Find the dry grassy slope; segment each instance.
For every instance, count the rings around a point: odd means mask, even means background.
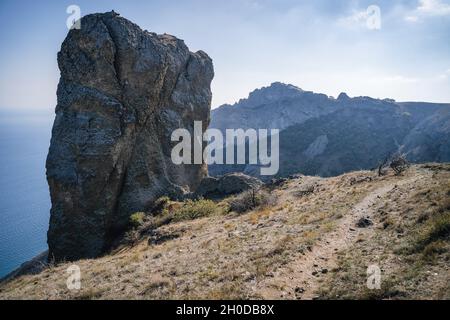
[[[301,177],[289,181],[272,192],[278,199],[278,204],[272,207],[261,208],[242,215],[230,214],[165,225],[159,229],[160,233],[180,236],[157,245],[149,245],[145,239],[132,247],[125,247],[110,255],[93,260],[76,261],[82,272],[82,290],[70,292],[66,287],[68,263],[50,267],[39,274],[19,277],[0,286],[0,299],[24,298],[39,299],[190,299],[265,298],[288,299],[331,298],[421,298],[425,299],[450,298],[449,246],[450,206],[450,165],[431,164],[412,167],[401,176],[390,175],[378,178],[374,172],[365,171],[349,173],[335,178]],[[382,286],[380,290],[369,290],[366,286],[366,268],[375,263],[382,269]],[[369,217],[374,224],[366,228],[356,228],[355,223],[363,216]]]

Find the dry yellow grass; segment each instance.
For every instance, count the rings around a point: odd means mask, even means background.
[[[441,236],[423,244],[419,251],[415,246],[425,237],[442,233],[432,231],[440,226],[436,216],[448,214],[450,190],[450,165],[424,165],[412,167],[400,177],[392,175],[377,177],[376,173],[367,171],[355,172],[332,178],[301,177],[287,181],[283,186],[270,192],[278,198],[278,204],[271,207],[258,208],[245,214],[212,215],[194,220],[177,222],[159,227],[158,232],[167,235],[176,234],[180,236],[154,245],[149,245],[146,238],[140,239],[135,246],[125,246],[104,257],[61,264],[47,268],[39,274],[21,276],[0,285],[0,299],[246,299],[276,298],[289,299],[319,297],[326,298],[449,298],[449,237]],[[374,263],[381,265],[383,280],[381,290],[371,291],[366,288],[366,267]],[[81,290],[69,290],[66,285],[68,267],[73,264],[79,265],[81,272]],[[359,214],[372,216],[373,226],[363,229],[353,227]]]

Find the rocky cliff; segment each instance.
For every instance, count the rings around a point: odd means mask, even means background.
[[[211,95],[210,84],[213,77],[213,64],[207,54],[201,51],[192,54],[182,40],[166,34],[161,35],[141,30],[138,26],[114,13],[88,15],[81,20],[81,29],[70,31],[58,55],[58,62],[61,74],[57,92],[58,101],[50,148],[46,164],[52,204],[50,226],[48,233],[49,257],[56,260],[86,258],[98,256],[108,248],[112,239],[127,226],[130,214],[143,210],[161,195],[168,194],[176,197],[195,189],[207,172],[206,165],[174,165],[170,157],[173,144],[170,139],[172,131],[178,128],[185,128],[192,132],[194,120],[203,121],[205,129],[209,123]]]

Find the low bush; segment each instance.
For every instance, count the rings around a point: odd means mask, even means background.
[[[228,210],[211,200],[200,199],[198,200],[188,200],[182,203],[182,205],[177,208],[172,212],[173,216],[173,221],[175,222],[187,220],[192,220],[213,215],[225,213]]]
[[[133,228],[137,228],[141,226],[144,222],[145,216],[146,216],[144,212],[136,212],[130,216],[130,224]]]
[[[140,231],[136,229],[133,229],[126,232],[123,239],[122,238],[122,243],[133,246],[137,244],[141,238],[141,233]]]
[[[263,207],[276,204],[276,200],[275,196],[265,191],[261,190],[256,190],[252,189],[244,192],[228,200],[228,203],[231,211],[238,213],[244,213],[252,210],[259,207]]]
[[[170,203],[171,202],[169,197],[165,196],[158,198],[153,204],[150,210],[154,216],[155,215],[166,213],[165,212]]]

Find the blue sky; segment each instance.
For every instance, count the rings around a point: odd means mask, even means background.
[[[18,1],[0,0],[0,110],[15,109],[53,110],[56,103],[56,88],[59,77],[56,55],[66,34],[67,7],[72,4],[79,5],[82,16],[94,12],[104,12],[113,9],[145,29],[159,33],[169,33],[183,39],[192,51],[203,49],[213,58],[216,74],[213,84],[213,107],[226,103],[231,103],[247,95],[249,91],[276,81],[291,83],[304,89],[336,96],[343,90],[352,96],[366,95],[381,98],[389,97],[402,101],[418,100],[450,103],[450,0],[384,0],[380,1],[348,0],[304,0],[253,0],[117,1],[112,0],[80,1]],[[372,5],[380,7],[381,27],[376,29],[367,27],[367,8]]]

